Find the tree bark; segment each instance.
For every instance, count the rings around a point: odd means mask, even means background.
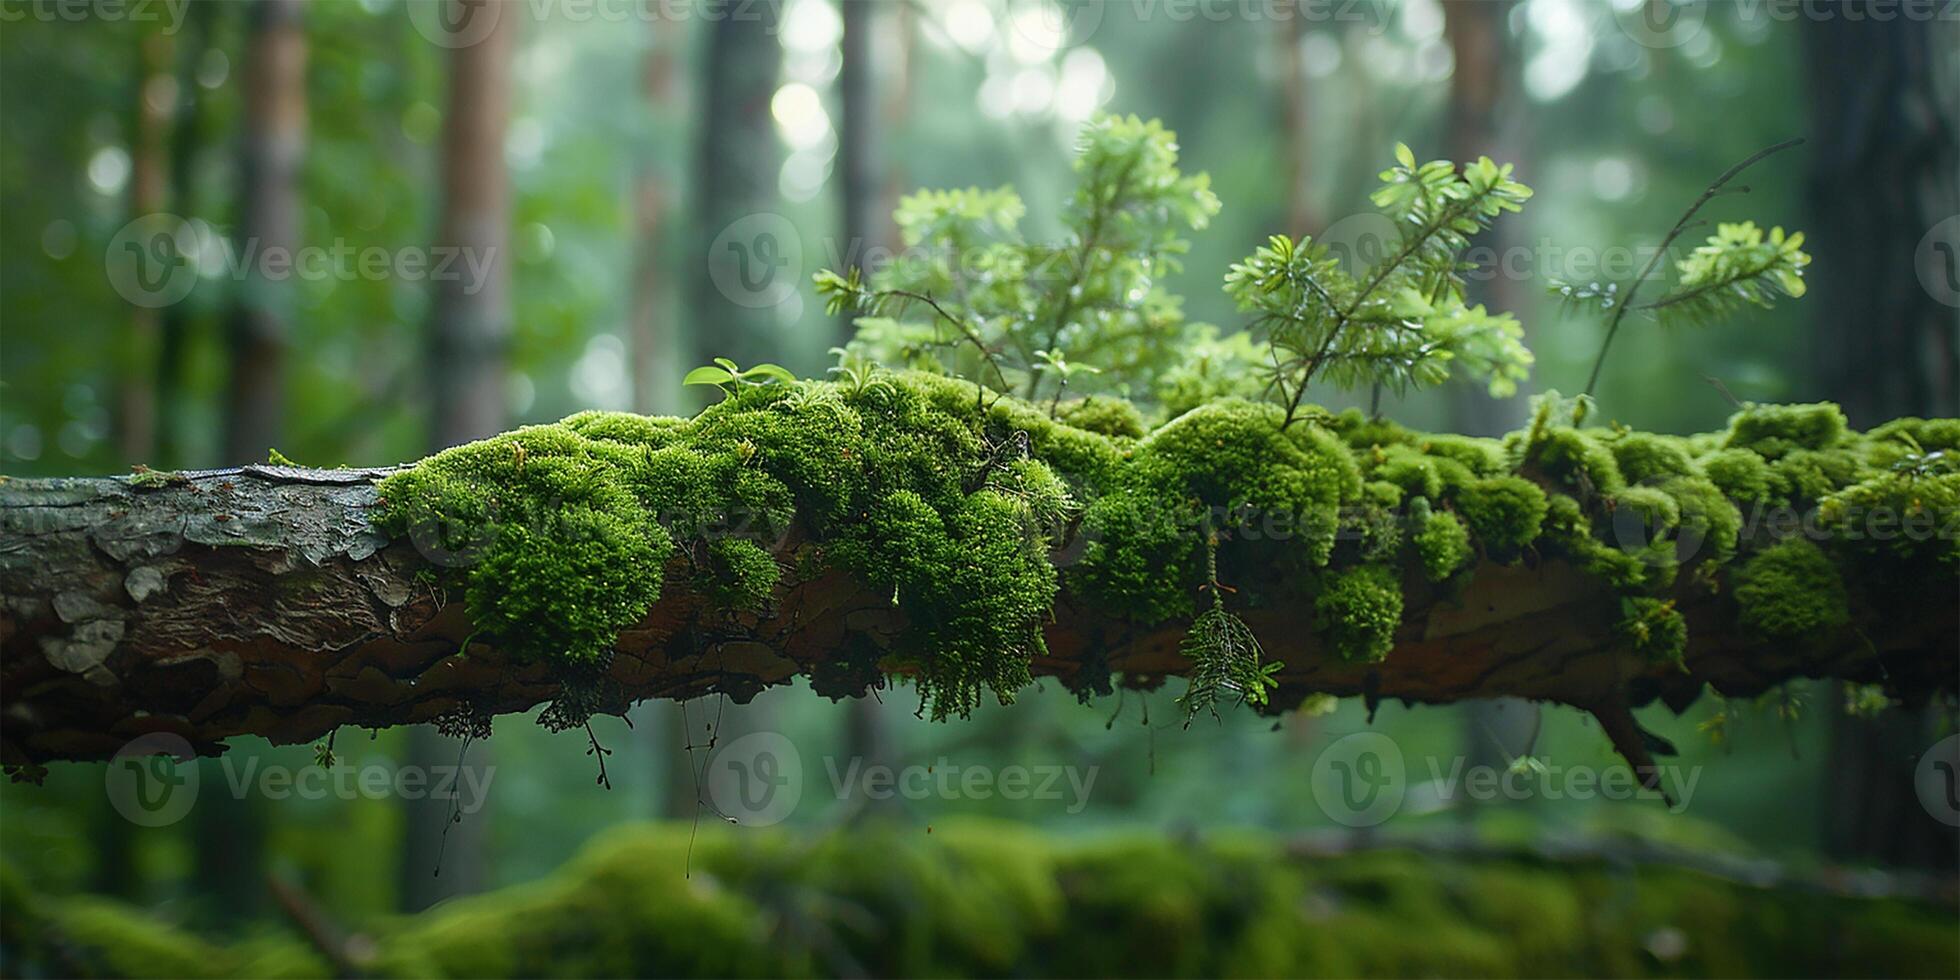
[[[0,760],[11,767],[108,757],[129,739],[151,732],[175,732],[201,753],[222,753],[224,738],[250,733],[280,744],[318,739],[339,726],[386,727],[466,712],[481,717],[527,709],[559,694],[550,664],[515,662],[473,630],[462,601],[447,596],[431,574],[442,570],[409,538],[391,539],[371,522],[380,470],[255,467],[174,475],[161,486],[140,487],[130,478],[15,480],[0,485]],[[1396,649],[1381,663],[1345,663],[1325,653],[1304,604],[1249,610],[1244,617],[1284,668],[1271,710],[1287,710],[1312,692],[1433,703],[1506,695],[1557,702],[1592,711],[1623,754],[1640,766],[1652,762],[1629,709],[1660,698],[1678,710],[1709,685],[1728,696],[1750,696],[1799,675],[1877,681],[1922,700],[1957,687],[1953,638],[1960,633],[1960,604],[1928,603],[1921,617],[1886,617],[1856,609],[1850,626],[1804,643],[1763,644],[1741,633],[1727,588],[1697,589],[1687,575],[1676,599],[1692,630],[1684,665],[1650,663],[1627,649],[1614,627],[1621,616],[1617,594],[1558,560],[1483,566],[1454,598],[1439,593],[1412,574]],[[828,663],[857,636],[884,644],[904,626],[888,598],[837,572],[784,580],[767,615],[733,615],[709,605],[676,566],[646,620],[620,634],[602,709],[622,712],[636,699],[724,693],[736,702]],[[1032,672],[1073,681],[1089,664],[1106,664],[1133,685],[1184,672],[1181,622],[1142,627],[1061,601]],[[795,537],[783,545],[785,568],[797,568]],[[847,693],[821,682],[819,693]]]

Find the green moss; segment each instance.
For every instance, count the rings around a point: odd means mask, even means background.
[[[1086,473],[1112,466],[1117,456],[1106,438],[1050,422],[1029,408],[982,411],[970,385],[921,375],[893,375],[853,391],[822,383],[749,388],[689,420],[656,420],[615,413],[583,413],[557,425],[532,427],[444,452],[381,482],[385,525],[418,541],[437,541],[466,568],[466,593],[473,622],[521,657],[575,665],[605,659],[619,630],[641,619],[660,594],[669,560],[685,556],[710,599],[732,610],[763,607],[781,576],[767,549],[796,520],[821,543],[828,561],[897,597],[910,625],[896,652],[912,663],[934,716],[968,712],[984,687],[1005,698],[1023,683],[1057,584],[1044,544],[1070,506],[1065,485],[1041,462],[1024,458],[1037,442]],[[1018,431],[1000,423],[1004,416],[1029,423]]]
[[[1363,451],[1364,469],[1369,479],[1394,485],[1407,495],[1438,499],[1442,493],[1444,485],[1442,476],[1438,470],[1438,461],[1407,445],[1392,445]]]
[[[1814,502],[1860,480],[1862,469],[1855,453],[1849,448],[1822,450],[1796,448],[1787,450],[1770,465],[1775,490],[1779,498],[1792,503]]]
[[[1733,592],[1739,608],[1739,622],[1751,632],[1768,639],[1795,639],[1832,631],[1849,621],[1848,601],[1843,582],[1835,564],[1815,543],[1792,537],[1749,558],[1733,574]]]
[[[1769,459],[1777,459],[1795,449],[1822,450],[1838,445],[1845,440],[1847,430],[1846,419],[1837,405],[1829,403],[1783,405],[1749,405],[1731,418],[1724,448],[1751,448]]]
[[[1087,508],[1084,521],[1088,543],[1075,577],[1083,592],[1100,605],[1150,623],[1191,613],[1205,527],[1226,520],[1283,518],[1290,531],[1285,536],[1261,535],[1258,541],[1230,541],[1223,550],[1224,558],[1255,548],[1312,566],[1328,562],[1338,528],[1340,503],[1360,497],[1362,480],[1354,459],[1333,434],[1310,423],[1282,430],[1283,413],[1275,406],[1229,400],[1202,406],[1157,429],[1139,444],[1110,489]]]
[[[1671,530],[1679,525],[1681,515],[1679,506],[1674,497],[1657,487],[1645,486],[1627,487],[1612,499],[1616,513],[1631,512],[1653,533],[1660,534]]]
[[[1399,578],[1393,569],[1379,565],[1365,565],[1349,569],[1332,571],[1322,577],[1319,590],[1313,599],[1316,625],[1334,653],[1343,660],[1351,662],[1374,662],[1384,660],[1394,645],[1394,634],[1401,621],[1403,601]]]
[[[1572,428],[1547,424],[1505,437],[1504,447],[1515,468],[1540,474],[1564,491],[1585,496],[1597,494],[1613,495],[1624,487],[1625,482],[1613,453],[1592,434]]]
[[[753,541],[734,537],[724,537],[708,541],[703,591],[716,605],[735,610],[756,610],[767,604],[773,594],[781,575],[781,570],[774,556]]]
[[[1645,597],[1630,597],[1622,600],[1622,618],[1616,628],[1637,654],[1655,663],[1681,663],[1684,659],[1688,635],[1687,622],[1671,601]]]
[[[1623,589],[1639,589],[1647,584],[1653,567],[1644,557],[1607,543],[1595,536],[1592,522],[1575,498],[1554,494],[1549,499],[1542,542],[1565,555],[1584,571]]]
[[[1515,559],[1522,550],[1538,537],[1548,506],[1546,494],[1535,484],[1521,477],[1507,476],[1477,480],[1462,489],[1455,499],[1456,508],[1487,553],[1497,560],[1506,561]]]
[[[1440,582],[1446,580],[1473,558],[1468,529],[1455,515],[1445,512],[1428,511],[1416,519],[1417,529],[1413,536],[1413,541],[1425,574],[1431,581]]]
[[[1363,500],[1376,506],[1392,510],[1400,506],[1405,492],[1401,487],[1393,483],[1371,480],[1363,484],[1362,491]]]
[[[1610,448],[1624,480],[1632,482],[1660,481],[1678,476],[1699,476],[1702,472],[1691,457],[1687,440],[1677,437],[1635,432],[1627,434],[1611,442]]]
[[[1145,433],[1144,420],[1139,410],[1129,401],[1108,397],[1091,397],[1062,403],[1058,412],[1060,420],[1070,426],[1114,438],[1140,439]]]
[[[1925,419],[1913,417],[1907,417],[1890,421],[1873,428],[1866,437],[1873,442],[1891,441],[1902,435],[1910,436],[1924,451],[1960,451],[1960,419],[1950,418]]]
[[[1735,553],[1743,519],[1740,511],[1711,480],[1691,475],[1666,480],[1660,488],[1676,502],[1678,515],[1678,538],[1684,551],[1720,563],[1727,562]]]
[[[1821,499],[1817,512],[1818,526],[1838,538],[1847,550],[1896,560],[1929,557],[1950,568],[1960,568],[1960,472],[1919,476],[1904,472],[1892,472],[1872,477]]]
[[[1703,456],[1699,461],[1708,478],[1726,495],[1736,501],[1747,504],[1764,504],[1774,499],[1779,482],[1773,475],[1769,465],[1759,454],[1745,449],[1724,449]]]
[[[603,834],[546,878],[444,903],[429,912],[362,924],[375,954],[362,973],[380,977],[547,976],[1417,976],[1950,975],[1960,947],[1949,902],[1868,898],[1801,886],[1765,887],[1663,862],[1611,862],[1481,848],[1473,855],[1427,854],[1386,846],[1304,857],[1275,836],[1227,831],[1191,837],[1124,831],[1078,839],[1038,834],[1016,824],[939,819],[931,832],[868,821],[837,833],[795,834],[776,829],[625,825]],[[37,896],[31,917],[12,901],[0,923],[13,974],[326,976],[330,968],[291,932],[230,947],[216,945],[102,899]],[[1652,834],[1621,827],[1639,845]]]
[[[1505,461],[1502,443],[1497,440],[1447,434],[1423,434],[1416,437],[1415,445],[1426,455],[1459,464],[1472,476],[1493,476],[1504,471]]]

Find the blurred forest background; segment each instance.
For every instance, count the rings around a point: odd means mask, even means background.
[[[1099,110],[1160,118],[1179,134],[1186,172],[1209,171],[1224,210],[1195,241],[1177,284],[1192,319],[1238,328],[1218,277],[1269,233],[1327,233],[1366,249],[1365,196],[1398,139],[1426,158],[1511,160],[1538,197],[1493,243],[1528,257],[1522,271],[1479,284],[1484,301],[1519,314],[1538,359],[1533,387],[1578,390],[1601,337],[1598,324],[1559,316],[1542,280],[1600,274],[1563,265],[1565,248],[1651,245],[1710,179],[1754,150],[1798,134],[1810,142],[1750,171],[1747,201],[1717,203],[1715,216],[1805,229],[1814,255],[1812,297],[1704,330],[1629,328],[1598,392],[1607,417],[1673,433],[1720,428],[1737,400],[1839,400],[1861,427],[1899,414],[1956,415],[1954,298],[1960,23],[1771,17],[1769,5],[1628,0],[1366,0],[1313,4],[1058,3],[1054,0],[675,2],[512,0],[451,34],[433,0],[261,0],[67,8],[8,0],[0,31],[0,467],[12,475],[103,474],[263,462],[270,447],[305,465],[377,465],[584,408],[689,411],[680,376],[718,354],[820,376],[848,328],[812,298],[807,277],[896,245],[891,209],[912,188],[1015,185],[1029,203],[1028,236],[1054,237],[1076,129]],[[0,854],[44,891],[116,894],[202,928],[243,933],[280,919],[267,878],[289,883],[350,922],[547,874],[609,825],[699,814],[687,747],[716,719],[723,743],[745,731],[783,731],[801,751],[808,785],[791,825],[824,829],[867,812],[912,829],[968,813],[1021,821],[1060,835],[1247,827],[1298,835],[1349,833],[1315,807],[1307,775],[1321,746],[1370,724],[1360,703],[1276,723],[1241,712],[1182,731],[1168,690],[1084,706],[1053,684],[959,724],[924,724],[907,688],[876,702],[832,704],[801,686],[767,691],[750,706],[644,704],[625,723],[599,718],[612,789],[596,787],[586,740],[505,717],[467,759],[496,769],[487,807],[452,826],[444,804],[206,794],[181,824],[137,829],[109,808],[100,765],[55,765],[46,786],[0,788]],[[1953,834],[1916,806],[1909,775],[1940,719],[1845,717],[1842,691],[1818,683],[1745,705],[1707,697],[1680,719],[1655,706],[1641,720],[1704,770],[1685,814],[1650,801],[1551,800],[1462,808],[1418,787],[1380,835],[1637,836],[1812,868],[1826,862],[1953,869]],[[1383,705],[1371,725],[1398,741],[1419,784],[1431,757],[1505,761],[1528,751],[1561,766],[1613,763],[1605,738],[1576,712],[1502,703],[1443,709]],[[901,764],[1098,766],[1086,807],[1064,801],[831,799],[823,759]],[[451,244],[488,261],[475,288],[402,269],[265,276],[229,263],[245,242],[409,254]],[[760,307],[727,290],[723,230],[757,212],[783,218],[786,296]],[[164,222],[194,275],[180,300],[133,304],[116,271],[136,220]],[[1451,388],[1388,401],[1387,414],[1418,427],[1489,433],[1518,423],[1524,405]],[[342,762],[453,763],[460,746],[422,729],[339,733]],[[313,752],[240,738],[231,756],[302,767]]]

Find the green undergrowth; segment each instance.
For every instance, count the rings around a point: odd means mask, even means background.
[[[1049,837],[1017,825],[958,820],[925,830],[873,825],[815,836],[787,831],[703,827],[691,849],[687,827],[619,827],[544,880],[450,902],[421,915],[356,925],[373,940],[358,968],[375,977],[654,976],[1950,976],[1960,963],[1951,905],[1753,887],[1679,867],[1586,860],[1421,855],[1391,847],[1328,857],[1290,855],[1279,840],[1258,834],[1219,835],[1198,841],[1135,832],[1075,841]],[[14,967],[103,976],[330,976],[329,964],[297,937],[230,947],[212,944],[108,900],[37,897],[10,886],[2,929]]]
[[[520,657],[560,664],[571,674],[606,662],[616,636],[676,584],[690,586],[730,616],[767,616],[784,581],[839,570],[889,598],[908,626],[865,662],[914,678],[933,717],[967,714],[988,692],[1006,702],[1026,683],[1056,598],[1141,626],[1193,618],[1224,596],[1222,616],[1257,607],[1296,607],[1315,624],[1326,656],[1366,662],[1390,656],[1411,582],[1450,594],[1478,563],[1564,561],[1617,589],[1628,604],[1620,632],[1631,650],[1659,660],[1680,659],[1687,626],[1670,602],[1699,588],[1731,593],[1744,631],[1762,642],[1822,641],[1860,605],[1883,611],[1949,586],[1960,569],[1960,422],[1902,419],[1860,436],[1831,404],[1745,407],[1722,432],[1682,437],[1571,425],[1569,405],[1547,396],[1526,429],[1499,440],[1422,433],[1358,413],[1305,409],[1291,426],[1275,406],[1231,399],[1204,403],[1147,431],[1135,407],[1106,397],[1039,407],[938,375],[876,371],[849,381],[745,386],[691,420],[590,412],[449,450],[382,481],[383,522],[449,569],[480,630]]]

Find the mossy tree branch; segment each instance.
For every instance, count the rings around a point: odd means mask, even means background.
[[[340,726],[375,727],[521,711],[566,694],[563,666],[513,655],[504,638],[481,635],[451,574],[477,557],[414,533],[392,534],[376,521],[378,471],[268,467],[100,479],[12,480],[0,485],[0,753],[9,767],[108,757],[131,737],[174,731],[208,754],[224,751],[223,739],[250,733],[280,744],[317,739]],[[1638,766],[1652,761],[1629,709],[1659,699],[1680,709],[1708,686],[1726,695],[1750,695],[1805,675],[1884,683],[1892,695],[1918,701],[1955,691],[1960,605],[1937,582],[1912,617],[1851,602],[1848,616],[1823,622],[1798,641],[1766,639],[1741,616],[1727,569],[1681,575],[1661,594],[1686,620],[1688,641],[1679,664],[1645,656],[1625,634],[1621,592],[1562,557],[1527,550],[1509,563],[1488,553],[1447,585],[1432,584],[1417,561],[1401,565],[1404,607],[1385,660],[1357,663],[1332,654],[1314,602],[1273,602],[1239,611],[1282,668],[1268,710],[1286,710],[1314,692],[1433,703],[1508,695],[1570,704],[1596,713],[1618,748]],[[683,698],[719,693],[744,702],[762,688],[806,674],[820,694],[859,694],[884,671],[910,668],[887,653],[909,625],[892,592],[808,559],[817,543],[797,525],[770,548],[783,572],[767,601],[741,612],[704,593],[687,552],[669,558],[658,602],[618,635],[610,663],[580,691],[597,711],[616,712],[645,697]],[[1179,649],[1189,618],[1147,624],[1097,608],[1065,588],[1029,670],[1084,690],[1116,682],[1146,687],[1190,669]],[[1231,573],[1241,586],[1266,576],[1268,587],[1294,572],[1241,566]],[[1053,553],[1063,567],[1080,554],[1081,525]]]

